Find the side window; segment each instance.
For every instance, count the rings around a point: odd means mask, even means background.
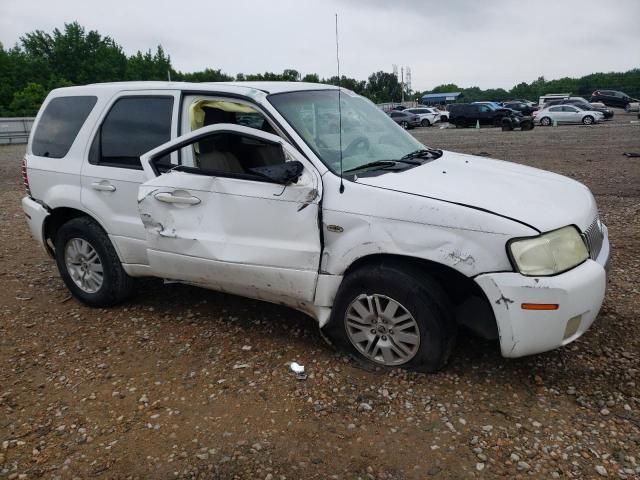
[[[396,118],[399,117],[399,113],[398,113],[394,111],[392,111],[390,115],[392,118]]]
[[[490,111],[490,108],[484,105],[480,105],[479,107],[479,111],[482,113],[486,113]]]
[[[119,167],[141,169],[140,156],[144,153],[171,139],[171,126],[173,103],[173,97],[150,96],[148,97],[122,97],[114,103],[104,120],[93,142],[90,154],[90,163],[101,164]]]
[[[554,112],[559,112],[563,111],[563,107],[560,106],[557,106],[549,108],[549,111]]]
[[[219,132],[202,139],[194,145],[195,157],[195,167],[206,173],[238,175],[247,175],[256,174],[251,170],[282,164],[286,161],[282,146],[276,143],[269,142],[262,139],[233,132]]]
[[[78,133],[97,101],[97,96],[70,96],[68,97],[58,97],[51,100],[46,106],[37,126],[32,143],[32,153],[37,156],[55,158],[63,158],[68,152],[76,138]]]

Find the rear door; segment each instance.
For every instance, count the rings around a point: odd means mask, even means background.
[[[548,116],[554,121],[559,122],[557,123],[562,123],[566,122],[566,118],[564,115],[563,106],[559,105],[555,105],[557,106],[553,106],[548,109]]]
[[[93,133],[93,140],[82,169],[81,201],[85,209],[97,218],[105,228],[119,251],[123,263],[146,264],[146,238],[144,228],[137,212],[136,203],[139,185],[146,179],[139,157],[147,151],[170,140],[177,130],[178,91],[138,91],[133,92],[122,92],[113,98],[105,110]]]
[[[224,123],[207,126],[183,136],[142,157],[149,180],[140,186],[138,201],[139,214],[145,226],[149,263],[154,275],[200,285],[241,295],[273,301],[289,299],[288,304],[313,301],[320,259],[319,205],[321,196],[321,180],[319,174],[306,158],[280,137],[249,127]],[[304,168],[296,183],[283,184],[268,180],[260,172],[265,168],[279,168],[296,159]],[[153,159],[181,149],[181,157],[189,150],[194,156],[194,166],[178,166],[170,171],[155,170]]]

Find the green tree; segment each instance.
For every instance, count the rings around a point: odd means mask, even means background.
[[[306,74],[302,79],[303,82],[316,83],[320,83],[320,79],[318,75],[319,74],[313,73],[311,74]]]
[[[395,74],[380,71],[370,75],[366,85],[365,95],[375,103],[396,102],[400,102],[402,95],[402,89]]]
[[[34,116],[37,112],[40,106],[44,100],[48,92],[46,88],[39,84],[30,82],[26,86],[25,88],[15,93],[8,109],[12,116]]]
[[[34,61],[39,62],[47,68],[49,72],[58,78],[68,79],[72,84],[85,84],[90,83],[121,80],[126,78],[126,71],[127,59],[119,45],[109,37],[103,37],[96,31],[92,30],[87,33],[83,27],[76,22],[65,24],[64,30],[54,29],[52,35],[39,30],[21,37],[22,46],[26,54]]]

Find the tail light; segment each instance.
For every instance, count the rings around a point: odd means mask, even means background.
[[[25,186],[26,194],[30,197],[31,197],[31,193],[29,183],[27,171],[27,164],[26,157],[24,157],[22,161],[21,170],[23,182],[24,188]]]

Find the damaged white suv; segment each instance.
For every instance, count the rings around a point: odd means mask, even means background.
[[[132,292],[132,277],[153,276],[287,305],[311,315],[336,345],[377,364],[433,371],[445,365],[459,327],[465,326],[484,338],[498,339],[503,356],[516,357],[544,351],[569,343],[584,333],[596,318],[604,297],[610,244],[592,195],[585,186],[562,176],[506,162],[432,149],[420,144],[369,101],[349,91],[325,85],[298,83],[189,83],[134,82],[63,88],[50,93],[36,119],[22,167],[27,196],[21,201],[33,235],[56,260],[62,278],[75,297],[87,305],[103,307],[122,301]]]

